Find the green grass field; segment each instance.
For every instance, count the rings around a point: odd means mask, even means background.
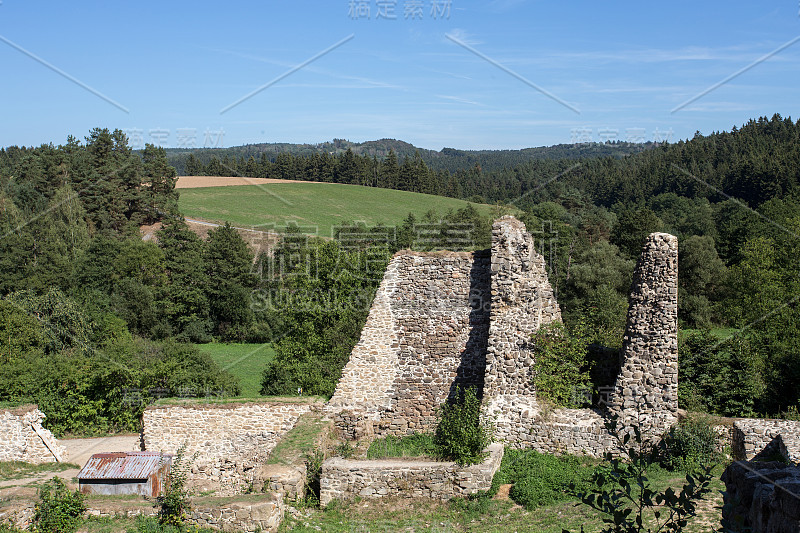
[[[267,364],[276,355],[270,344],[232,344],[210,343],[208,344],[197,344],[198,349],[202,352],[208,353],[221,368],[228,371],[238,379],[241,386],[240,397],[260,397],[262,374]]]
[[[442,215],[449,210],[456,210],[467,205],[466,201],[431,195],[363,186],[321,183],[281,183],[277,184],[180,189],[180,209],[187,218],[195,218],[215,222],[229,221],[232,225],[240,227],[263,226],[269,230],[271,225],[280,229],[293,220],[297,225],[314,227],[319,236],[331,237],[331,227],[340,224],[362,221],[369,226],[381,223],[385,225],[398,225],[411,211],[418,219],[431,209]],[[493,215],[494,207],[477,203],[476,207],[482,214]]]

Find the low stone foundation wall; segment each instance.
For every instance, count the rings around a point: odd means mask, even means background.
[[[279,494],[263,494],[259,501],[241,501],[223,502],[214,505],[202,504],[195,506],[187,517],[187,523],[202,528],[241,532],[277,532],[284,515],[284,506],[283,499]],[[150,502],[132,502],[121,508],[118,501],[106,507],[99,503],[91,504],[85,514],[86,518],[109,518],[120,517],[133,518],[139,516],[156,516],[157,510]],[[0,522],[9,521],[21,529],[30,528],[34,514],[34,508],[31,504],[25,507],[11,508],[0,510]]]
[[[787,454],[787,459],[793,462],[800,462],[800,422],[783,420],[749,419],[734,421],[731,437],[733,458],[739,460],[749,460],[759,453],[780,435]]]
[[[37,464],[52,462],[60,462],[66,459],[66,448],[58,443],[49,430],[44,429],[42,425],[45,415],[34,405],[12,409],[0,409],[0,461],[20,461]]]
[[[340,458],[333,458],[323,462],[321,482],[321,505],[325,506],[335,499],[351,499],[357,496],[371,498],[377,498],[390,495],[404,497],[445,499],[472,494],[482,490],[488,490],[491,486],[493,476],[500,466],[504,449],[502,444],[496,443],[488,447],[489,456],[481,464],[465,467],[461,467],[451,462],[434,462],[418,460],[387,459],[381,460],[348,460]]]
[[[189,478],[189,486],[198,491],[214,491],[217,496],[229,496],[241,493],[252,487],[256,488],[258,467],[266,463],[270,453],[284,434],[293,428],[299,417],[313,409],[320,409],[323,403],[299,400],[295,403],[269,401],[254,403],[157,405],[147,408],[143,415],[143,440],[146,450],[174,453],[186,442],[186,459],[195,456]]]
[[[272,494],[265,494],[265,501],[250,503],[240,503],[234,502],[221,506],[199,506],[193,509],[187,522],[200,528],[209,528],[227,531],[237,531],[254,532],[258,531],[269,532],[277,531],[284,517],[284,508],[283,499],[280,495]]]
[[[259,468],[255,476],[256,482],[254,488],[258,490],[273,492],[283,495],[286,500],[295,500],[305,496],[305,486],[307,471],[306,465],[292,465],[268,464]]]

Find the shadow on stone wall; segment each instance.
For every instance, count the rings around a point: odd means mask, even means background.
[[[484,381],[489,332],[489,322],[491,302],[491,289],[490,250],[475,251],[475,260],[472,265],[470,272],[469,304],[471,308],[469,316],[469,330],[468,339],[459,364],[456,378],[451,385],[448,396],[448,401],[453,402],[456,398],[456,392],[458,388],[464,389],[472,387],[476,388],[478,398],[483,398]]]

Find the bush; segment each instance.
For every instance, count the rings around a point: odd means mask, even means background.
[[[82,521],[84,512],[86,511],[85,496],[78,491],[70,491],[63,480],[57,476],[44,483],[43,487],[38,491],[39,503],[36,504],[32,530],[47,533],[71,533],[75,531]]]
[[[439,418],[434,437],[434,442],[441,457],[454,461],[462,466],[480,463],[486,455],[483,451],[491,442],[492,438],[490,428],[480,418],[481,402],[478,398],[474,387],[463,389],[457,387],[454,401],[446,403],[441,407],[438,414]]]
[[[534,385],[538,396],[560,406],[575,408],[583,407],[587,396],[587,392],[591,391],[591,379],[589,370],[588,353],[589,335],[585,324],[581,321],[570,332],[560,323],[552,323],[540,328],[533,336],[534,354]]]
[[[501,484],[514,483],[509,495],[516,502],[529,510],[540,506],[553,504],[573,498],[569,488],[573,486],[583,489],[588,487],[587,483],[593,471],[593,466],[584,464],[575,456],[554,456],[530,450],[509,449],[505,452],[501,466],[493,481],[493,491]]]
[[[304,490],[305,494],[304,498],[300,503],[307,506],[318,508],[320,505],[322,465],[326,458],[326,454],[324,450],[318,448],[306,456],[306,477]]]
[[[689,519],[696,514],[697,501],[710,492],[711,466],[704,465],[697,474],[691,473],[686,475],[684,484],[678,494],[671,486],[660,492],[652,489],[649,472],[652,466],[649,456],[641,452],[647,445],[638,426],[618,428],[616,418],[612,418],[606,425],[609,432],[616,437],[620,455],[607,451],[604,463],[596,468],[589,483],[589,488],[571,487],[582,503],[601,513],[605,526],[601,533],[643,533],[653,531],[663,531],[678,532],[684,529]]]
[[[659,445],[657,452],[657,461],[667,469],[674,470],[692,471],[698,467],[718,462],[721,456],[717,448],[718,444],[718,435],[707,419],[696,418],[692,419],[686,419],[670,429]]]
[[[186,484],[190,467],[194,457],[187,462],[184,455],[188,444],[184,441],[173,460],[161,494],[156,499],[156,503],[159,507],[158,518],[161,525],[181,528],[186,518],[186,514],[191,508],[189,497],[190,493],[186,488]]]

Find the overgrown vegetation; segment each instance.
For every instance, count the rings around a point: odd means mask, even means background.
[[[155,501],[158,508],[158,521],[162,525],[180,528],[184,525],[188,513],[191,509],[190,493],[186,486],[189,473],[196,454],[188,458],[185,454],[188,443],[184,442],[179,448],[172,460],[169,472],[164,482],[161,493],[157,496]]]
[[[501,484],[513,484],[509,494],[514,501],[530,510],[543,506],[569,500],[575,498],[570,492],[570,486],[580,489],[588,488],[588,482],[596,466],[596,461],[568,455],[560,456],[539,453],[533,450],[525,450],[506,448],[501,466],[493,479],[492,492],[496,492]]]
[[[538,397],[559,406],[574,408],[585,407],[587,397],[591,400],[592,390],[588,354],[589,334],[586,325],[580,321],[569,330],[562,323],[551,323],[539,329],[533,336],[532,341],[534,352],[534,386]]]
[[[617,418],[607,421],[607,429],[618,439],[621,456],[610,451],[606,453],[604,463],[594,470],[588,490],[573,484],[571,491],[579,497],[582,503],[600,512],[603,517],[604,533],[680,532],[687,526],[688,520],[695,515],[698,501],[710,492],[711,471],[714,464],[702,464],[696,473],[687,473],[684,484],[678,494],[670,486],[664,490],[656,490],[647,473],[652,469],[651,452],[638,426],[627,428],[618,427]]]
[[[57,476],[45,482],[38,491],[38,501],[36,505],[31,529],[44,533],[73,533],[83,520],[83,514],[86,510],[85,496],[78,491],[70,491],[64,481]]]
[[[669,431],[663,438],[655,452],[657,461],[663,466],[671,470],[680,470],[686,472],[693,472],[707,465],[713,465],[719,463],[722,459],[722,454],[719,450],[720,437],[708,417],[693,416],[682,420]]]
[[[464,388],[456,387],[455,393],[452,399],[441,406],[437,414],[438,420],[434,435],[434,443],[440,456],[463,466],[480,463],[486,456],[485,448],[492,442],[492,429],[487,421],[481,418],[481,402],[474,387]]]
[[[428,433],[413,433],[413,434],[401,437],[397,437],[389,435],[372,441],[367,451],[367,459],[373,459],[400,457],[437,457],[439,450],[435,442],[433,434]]]

